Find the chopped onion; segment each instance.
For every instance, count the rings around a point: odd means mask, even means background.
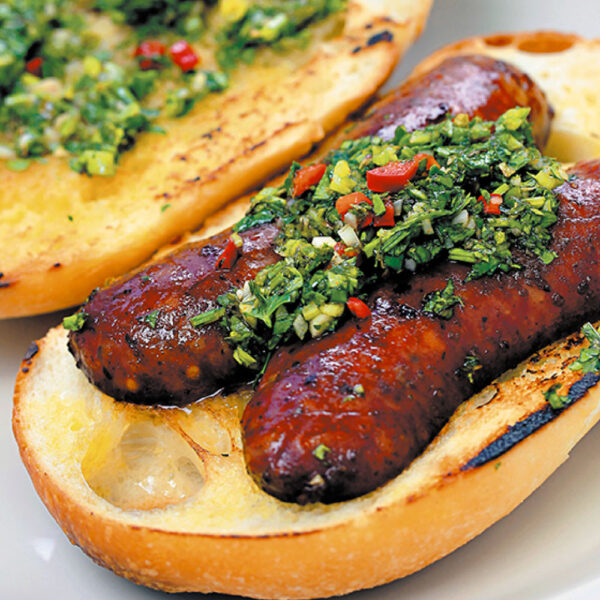
[[[293,327],[295,332],[299,339],[303,340],[308,330],[308,324],[300,312],[296,317],[293,322]]]
[[[317,248],[321,248],[325,246],[335,247],[336,241],[332,237],[328,236],[317,236],[312,239],[312,245]]]
[[[398,199],[393,202],[394,212],[394,216],[398,216],[401,214],[403,205],[403,199]]]
[[[415,271],[417,266],[416,262],[412,259],[411,258],[407,258],[404,263],[405,267],[408,271],[414,272]]]
[[[338,234],[342,240],[347,246],[354,247],[360,247],[361,243],[354,229],[348,224],[345,224],[338,232]]]
[[[466,227],[469,220],[469,214],[467,210],[463,209],[456,215],[452,221],[452,224],[458,224],[462,225]]]
[[[358,228],[358,223],[357,216],[353,213],[349,212],[348,211],[344,217],[344,222],[348,225],[355,230]]]
[[[427,218],[423,220],[422,225],[423,230],[424,234],[428,235],[432,235],[434,232],[434,230],[432,226],[431,220]]]
[[[317,337],[321,335],[325,331],[332,320],[332,318],[325,314],[321,313],[310,321],[310,331],[312,338]]]

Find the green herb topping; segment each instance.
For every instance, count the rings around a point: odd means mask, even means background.
[[[269,353],[285,342],[319,336],[334,329],[348,313],[346,302],[369,291],[375,282],[404,272],[415,272],[434,260],[444,257],[470,265],[469,279],[521,267],[512,254],[515,248],[536,256],[545,264],[555,259],[548,247],[551,240],[550,226],[557,221],[558,200],[552,190],[566,179],[557,162],[540,154],[533,142],[526,108],[514,108],[492,123],[461,115],[411,133],[400,127],[391,143],[372,136],[344,142],[320,164],[302,168],[295,163],[282,187],[262,189],[252,200],[250,210],[234,229],[239,232],[264,223],[277,222],[282,226],[276,249],[284,260],[261,270],[252,281],[217,298],[225,313],[220,319],[240,363],[259,370]],[[455,296],[452,281],[444,289],[424,299],[424,310],[446,319],[461,300]]]
[[[327,453],[331,452],[330,448],[323,444],[319,444],[313,451],[312,453],[317,459],[323,461]]]
[[[64,329],[71,331],[78,331],[82,329],[85,323],[88,314],[82,311],[78,311],[72,315],[65,317],[62,322]]]
[[[142,132],[164,133],[157,120],[166,117],[173,118],[185,115],[206,95],[224,90],[229,84],[229,71],[241,60],[249,62],[258,47],[278,47],[293,37],[309,38],[306,27],[343,8],[347,0],[256,0],[204,0],[96,0],[89,5],[67,0],[10,0],[0,5],[0,157],[11,170],[25,170],[33,160],[49,154],[68,157],[73,170],[90,175],[113,176],[122,154],[133,146]],[[201,56],[191,44],[200,39],[204,51],[214,53],[214,68],[204,68]],[[114,24],[107,31],[107,17]]]
[[[454,284],[452,280],[449,280],[443,290],[430,293],[424,298],[423,305],[423,310],[427,312],[445,319],[450,319],[453,315],[454,309],[454,305],[458,304],[463,305],[462,299],[454,294]]]
[[[600,334],[591,323],[587,322],[582,327],[581,332],[587,340],[589,345],[581,349],[579,356],[569,367],[572,371],[580,371],[585,374],[590,373],[600,373]],[[558,410],[563,409],[571,403],[568,394],[558,394],[563,384],[554,384],[549,389],[544,392],[544,397],[553,409]]]
[[[570,365],[570,368],[575,371],[580,371],[583,373],[596,372],[600,372],[600,334],[591,323],[585,323],[582,328],[582,333],[588,341],[589,346],[583,348],[577,360]]]

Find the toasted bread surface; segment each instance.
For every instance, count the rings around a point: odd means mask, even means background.
[[[342,32],[328,38],[328,29],[316,34],[308,50],[261,61],[235,72],[229,91],[205,99],[187,117],[163,123],[169,134],[144,134],[134,148],[125,154],[114,178],[90,177],[73,172],[65,159],[53,157],[32,165],[25,172],[13,172],[0,164],[3,185],[0,194],[0,233],[4,250],[0,255],[0,318],[36,314],[70,306],[83,301],[93,288],[141,263],[163,244],[199,225],[211,213],[303,154],[371,96],[387,77],[398,60],[423,27],[432,2],[427,0],[417,2],[386,0],[353,0],[349,5]]]
[[[66,333],[57,327],[38,343],[39,353],[23,363],[16,385],[13,425],[21,454],[39,494],[70,539],[99,563],[136,582],[170,591],[213,591],[265,598],[303,598],[336,595],[384,583],[415,571],[454,550],[512,510],[566,460],[573,445],[600,419],[600,390],[593,384],[575,403],[495,457],[471,464],[517,423],[548,409],[542,392],[557,382],[569,387],[582,376],[567,368],[584,343],[578,334],[549,347],[464,404],[424,454],[393,482],[359,499],[338,504],[303,507],[278,501],[256,488],[244,468],[238,418],[250,392],[205,400],[186,409],[147,409],[117,403],[93,388],[76,368],[66,348]]]

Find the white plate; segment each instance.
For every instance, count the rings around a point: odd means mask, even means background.
[[[570,459],[532,496],[509,516],[463,548],[417,574],[386,586],[349,596],[358,600],[381,600],[401,597],[413,600],[537,600],[600,599],[600,428],[596,427],[574,450]],[[174,597],[134,585],[97,566],[67,540],[39,500],[20,461],[10,427],[10,411],[13,383],[21,357],[32,340],[42,336],[49,327],[60,321],[61,313],[42,317],[0,322],[0,399],[4,406],[0,412],[0,538],[0,600],[36,600],[43,598],[110,600],[157,599]],[[600,38],[600,8],[596,0],[437,0],[427,30],[394,74],[392,82],[397,83],[421,59],[440,46],[466,36],[508,30],[554,28]]]

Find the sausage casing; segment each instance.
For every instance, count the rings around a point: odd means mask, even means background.
[[[309,343],[281,349],[271,360],[259,387],[245,411],[242,421],[248,470],[263,488],[280,499],[302,503],[315,501],[332,502],[352,498],[371,491],[400,473],[431,441],[462,401],[536,350],[587,321],[600,317],[600,254],[597,242],[600,237],[600,161],[577,166],[572,173],[576,178],[556,189],[560,202],[558,222],[554,225],[552,248],[559,256],[548,265],[530,256],[518,255],[522,270],[464,282],[469,268],[447,262],[425,273],[379,289],[370,297],[371,318],[347,321],[338,331]],[[449,278],[454,282],[455,292],[464,302],[448,321],[423,312],[424,295],[443,288]]]

